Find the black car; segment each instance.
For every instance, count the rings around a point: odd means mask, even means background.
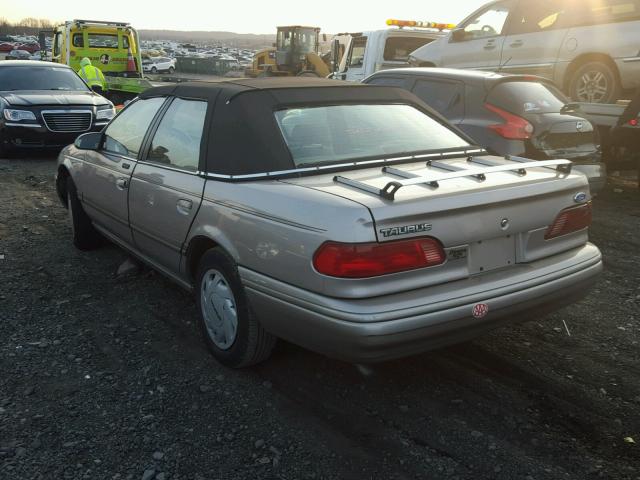
[[[592,192],[600,190],[606,182],[606,169],[602,163],[597,129],[549,80],[535,76],[506,74],[469,70],[438,68],[407,68],[379,71],[362,81],[368,84],[395,86],[409,90],[471,137],[480,145],[499,155],[519,156],[539,160],[560,158],[572,160],[576,169],[588,176]]]
[[[101,130],[115,114],[114,106],[110,101],[92,91],[69,66],[36,61],[2,61],[0,65],[0,155],[14,150],[47,147],[56,148],[65,146],[73,142],[78,135],[84,132]]]

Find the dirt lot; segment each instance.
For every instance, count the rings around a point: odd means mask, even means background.
[[[633,188],[609,188],[596,202],[592,239],[605,253],[606,270],[598,285],[584,301],[539,321],[497,331],[471,343],[363,370],[281,343],[270,362],[249,370],[231,371],[221,367],[206,353],[194,323],[196,312],[191,297],[149,269],[122,278],[115,275],[126,254],[113,246],[82,254],[71,247],[65,210],[57,203],[52,182],[55,161],[45,158],[0,162],[0,479],[409,479],[640,479],[640,195]]]

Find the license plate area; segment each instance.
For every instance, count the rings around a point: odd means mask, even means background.
[[[471,274],[481,273],[510,266],[515,265],[516,248],[515,237],[511,235],[507,236],[484,240],[471,243],[469,247],[469,270]]]

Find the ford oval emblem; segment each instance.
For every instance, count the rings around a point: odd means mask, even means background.
[[[587,194],[584,192],[579,192],[574,195],[573,199],[575,203],[583,203],[587,198]]]

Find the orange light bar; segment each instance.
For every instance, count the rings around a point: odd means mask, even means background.
[[[387,26],[409,27],[426,28],[442,30],[451,30],[455,28],[456,24],[446,23],[428,22],[409,20],[388,19],[386,22]]]

